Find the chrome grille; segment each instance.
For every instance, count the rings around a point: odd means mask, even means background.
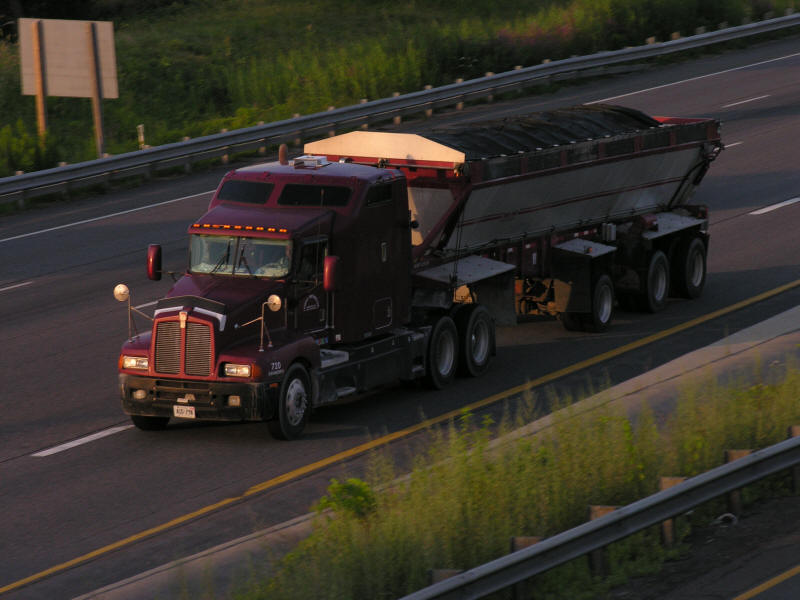
[[[180,371],[180,357],[181,353],[180,348],[181,335],[180,324],[176,321],[172,322],[162,322],[158,323],[156,333],[155,364],[155,371],[163,373],[178,374]]]
[[[205,324],[193,323],[186,323],[185,348],[181,349],[181,330],[179,321],[163,321],[158,323],[156,330],[155,353],[155,369],[157,373],[174,374],[180,374],[182,362],[185,375],[202,376],[207,376],[211,374],[212,355],[211,350],[211,328]]]
[[[187,375],[206,376],[210,374],[211,356],[211,337],[210,328],[206,325],[195,323],[187,323],[186,338],[185,361],[185,371]]]

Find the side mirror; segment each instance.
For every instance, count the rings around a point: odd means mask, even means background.
[[[147,275],[150,280],[157,281],[161,279],[162,275],[162,250],[160,244],[149,244],[147,251]]]
[[[324,260],[324,264],[323,287],[326,292],[335,292],[339,290],[340,284],[340,260],[338,256],[327,256]]]

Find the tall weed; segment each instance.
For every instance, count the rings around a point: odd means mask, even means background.
[[[734,447],[760,448],[785,438],[787,426],[800,420],[796,399],[800,390],[800,371],[793,367],[776,383],[723,386],[708,382],[683,392],[673,416],[659,425],[646,405],[634,416],[609,408],[586,411],[562,398],[562,409],[553,413],[551,425],[534,436],[492,443],[493,433],[508,430],[510,418],[498,426],[486,421],[477,425],[469,412],[443,430],[431,430],[429,447],[417,455],[411,475],[398,481],[383,478],[395,476],[386,455],[380,455],[366,482],[349,481],[349,487],[334,481],[320,507],[332,509],[318,514],[313,534],[277,565],[275,576],[241,598],[374,598],[402,596],[427,584],[429,568],[467,569],[507,554],[510,536],[529,535],[549,536],[586,521],[588,504],[625,505],[657,491],[658,476],[679,474],[690,476],[721,464],[724,449]],[[670,553],[661,546],[657,527],[616,543],[606,553],[611,576],[601,581],[592,575],[585,556],[536,578],[534,598],[587,598],[632,575],[655,572]]]

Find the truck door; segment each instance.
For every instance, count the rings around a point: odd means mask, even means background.
[[[323,275],[324,259],[327,254],[327,239],[322,239],[305,242],[301,245],[295,274],[296,286],[295,328],[299,331],[310,334],[321,333],[326,329],[327,299],[323,287]]]

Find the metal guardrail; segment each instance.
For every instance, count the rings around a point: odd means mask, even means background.
[[[466,81],[276,122],[202,137],[123,154],[0,179],[0,203],[22,201],[26,198],[69,189],[71,184],[81,182],[86,185],[142,174],[152,174],[158,169],[183,165],[189,167],[193,162],[226,155],[232,152],[253,150],[269,144],[276,144],[342,127],[354,127],[455,104],[472,98],[485,97],[496,93],[522,89],[545,79],[564,79],[589,74],[596,69],[606,69],[613,65],[646,59],[779,30],[800,25],[800,13],[668,41],[550,62]]]
[[[794,437],[687,480],[675,486],[618,509],[603,517],[586,523],[533,545],[462,573],[406,596],[400,600],[477,599],[510,586],[626,537],[641,530],[682,514],[703,503],[800,463],[800,437]]]

